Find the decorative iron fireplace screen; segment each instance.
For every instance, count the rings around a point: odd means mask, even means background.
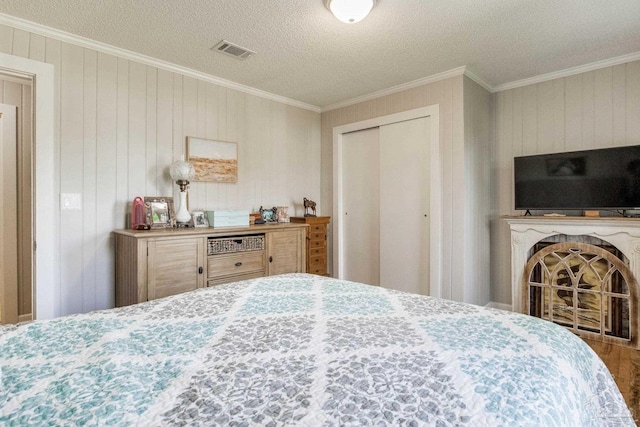
[[[560,324],[587,338],[599,338],[604,341],[624,341],[626,345],[630,345],[634,326],[630,322],[630,315],[633,310],[629,284],[633,284],[633,276],[618,251],[613,248],[607,249],[590,244],[577,242],[551,243],[540,242],[534,249],[535,253],[529,260],[525,269],[526,286],[524,294],[524,306],[529,314]]]

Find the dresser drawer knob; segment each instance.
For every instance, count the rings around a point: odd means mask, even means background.
[[[203,274],[203,267],[199,267],[198,272],[200,273],[198,274]]]
[[[242,262],[237,262],[236,261],[235,266],[238,267],[242,266]]]

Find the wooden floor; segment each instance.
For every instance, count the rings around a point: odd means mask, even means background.
[[[610,371],[637,423],[640,419],[640,350],[635,350],[617,345],[607,344],[589,340],[585,340],[604,362]]]

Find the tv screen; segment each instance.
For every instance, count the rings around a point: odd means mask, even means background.
[[[543,210],[636,209],[640,208],[640,146],[621,147],[518,157],[514,157],[515,199],[515,209],[522,210],[538,209]]]

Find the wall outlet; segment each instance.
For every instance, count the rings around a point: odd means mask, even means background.
[[[61,210],[81,210],[82,206],[81,197],[81,193],[61,193],[60,206]]]

